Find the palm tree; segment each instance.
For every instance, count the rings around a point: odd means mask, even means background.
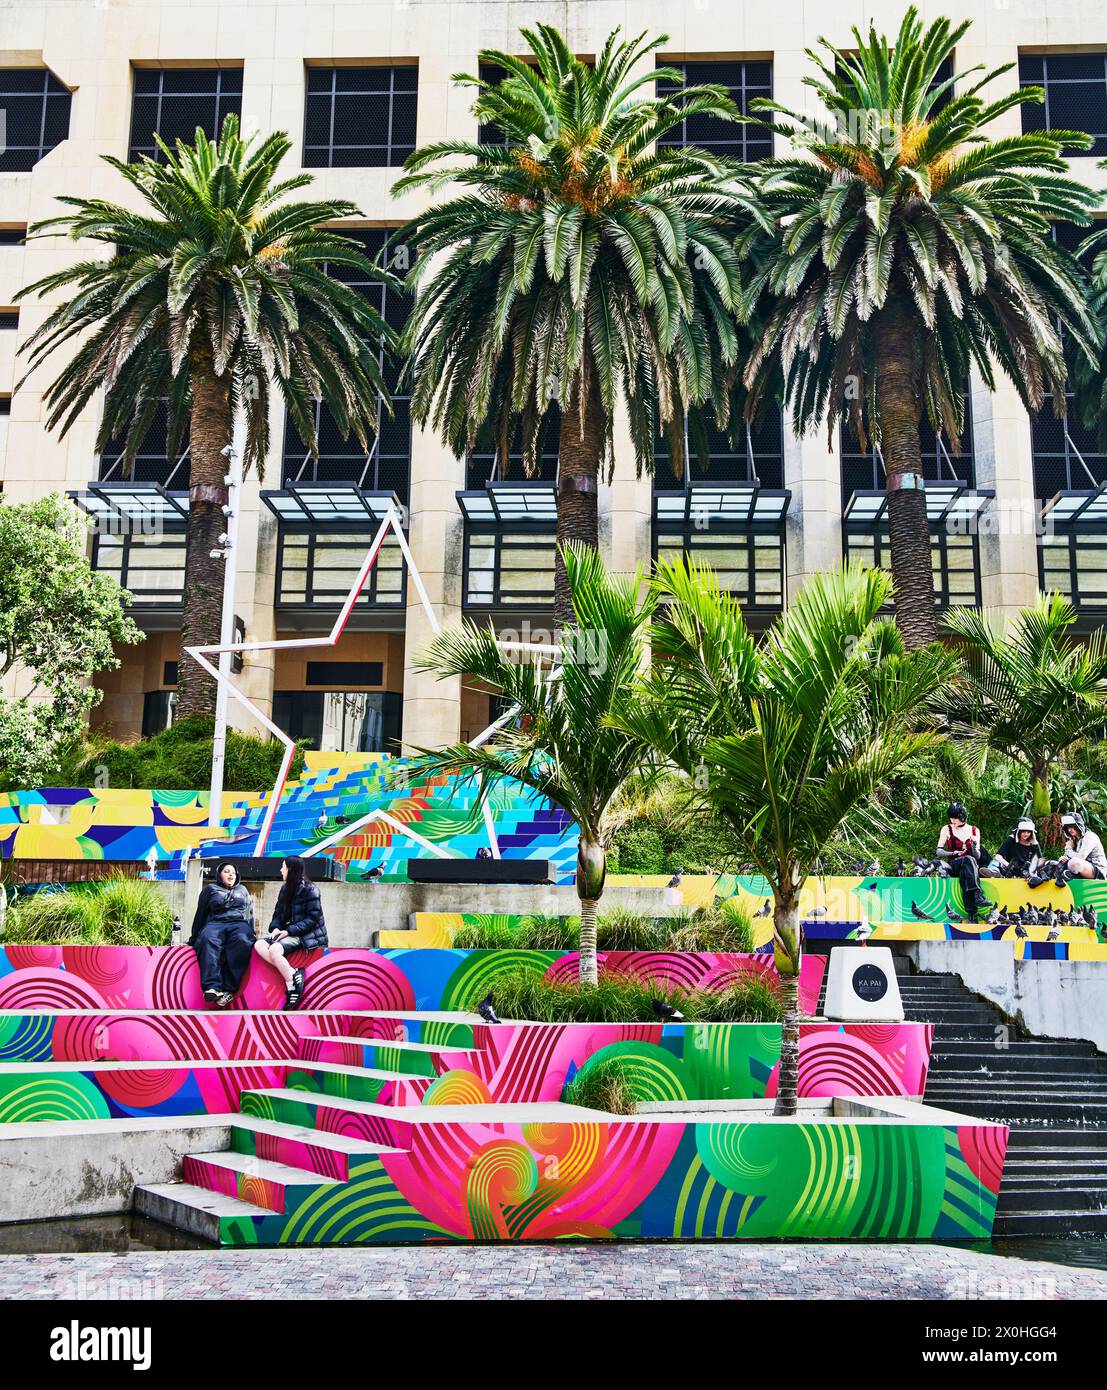
[[[749,301],[764,295],[765,328],[745,368],[749,410],[784,377],[794,425],[799,433],[825,420],[829,430],[848,418],[861,441],[880,448],[885,466],[897,620],[909,647],[935,640],[936,625],[930,544],[921,479],[919,425],[924,408],[934,428],[956,444],[964,423],[964,386],[973,362],[991,390],[995,363],[1011,378],[1028,410],[1038,410],[1049,396],[1062,414],[1066,376],[1061,326],[1085,355],[1094,353],[1096,330],[1083,296],[1083,277],[1076,261],[1048,235],[1053,217],[1085,224],[1098,196],[1066,174],[1063,147],[1087,147],[1090,137],[1058,130],[989,139],[986,126],[1021,102],[1044,100],[1041,88],[1023,88],[986,102],[979,91],[1012,64],[976,77],[979,67],[958,74],[959,96],[938,74],[969,26],[938,19],[925,31],[913,7],[907,11],[893,48],[871,28],[867,42],[855,28],[856,53],[848,55],[822,40],[827,59],[808,51],[821,76],[804,79],[827,108],[823,127],[770,101],[756,101],[753,108],[776,114],[762,122],[795,144],[795,155],[761,162],[760,191],[777,232],[755,252]]]
[[[659,430],[667,435],[675,469],[682,466],[685,417],[689,407],[709,400],[723,429],[732,410],[722,368],[738,359],[739,332],[733,314],[741,283],[734,239],[735,216],[752,208],[735,163],[697,149],[657,147],[656,143],[690,114],[737,120],[738,111],[721,86],[689,86],[663,97],[641,93],[660,78],[680,84],[679,70],[658,67],[634,78],[630,71],[668,39],[622,41],[613,32],[593,68],[576,59],[556,29],[544,24],[522,32],[532,51],[532,61],[485,49],[479,59],[507,70],[507,78],[492,86],[460,74],[458,80],[480,86],[474,114],[501,130],[507,143],[483,145],[451,140],[417,149],[395,191],[457,183],[464,187],[414,221],[397,239],[418,247],[408,286],[421,294],[405,330],[415,419],[431,423],[458,457],[482,440],[494,447],[503,472],[512,440],[521,429],[524,468],[532,475],[555,406],[560,414],[557,573],[555,583],[555,623],[571,623],[572,609],[562,557],[567,540],[597,546],[597,489],[601,468],[612,465],[612,424],[619,396],[626,402],[637,468],[651,469]],[[461,156],[470,162],[445,166],[442,161]]]
[[[32,372],[61,346],[80,339],[76,352],[45,392],[48,425],[64,435],[101,387],[105,407],[95,447],[101,452],[113,438],[125,440],[121,463],[128,470],[162,402],[168,407],[168,453],[176,458],[187,427],[190,452],[190,496],[182,622],[182,647],[219,641],[223,570],[210,556],[224,527],[226,457],[236,410],[245,414],[245,465],[262,471],[269,444],[268,415],[273,381],[308,449],[317,454],[313,400],[325,399],[341,432],[353,431],[367,450],[379,399],[388,400],[382,373],[381,352],[395,337],[367,300],[325,272],[325,267],[346,266],[370,275],[374,269],[355,243],[324,224],[355,215],[358,209],[348,201],[287,201],[287,194],[313,181],[304,173],[278,182],[277,168],[292,144],[283,132],[258,141],[240,139],[237,117],[229,115],[215,143],[198,128],[194,147],[178,141],[175,153],[158,140],[164,163],[145,157],[135,164],[106,159],[139,194],[147,210],[137,211],[99,200],[61,197],[74,211],[33,225],[31,235],[63,235],[105,243],[111,254],[104,260],[82,260],[25,288],[20,295],[69,295],[51,311],[25,344]],[[182,652],[177,713],[212,715],[214,686]]]
[[[1107,635],[1100,628],[1083,640],[1067,635],[1077,619],[1073,605],[1059,593],[1040,594],[1035,604],[1019,613],[1006,631],[983,612],[969,608],[950,610],[944,627],[964,643],[964,674],[951,693],[948,707],[956,729],[977,752],[982,762],[990,751],[1017,763],[1030,774],[1033,816],[1043,818],[1051,815],[1051,766],[1078,742],[1107,738]]]
[[[658,565],[653,585],[660,607],[651,632],[656,666],[615,715],[615,723],[688,776],[690,793],[729,826],[743,858],[765,877],[773,895],[774,951],[784,991],[784,1022],[776,1114],[795,1114],[798,1076],[798,979],[801,961],[800,896],[830,840],[881,791],[899,767],[939,738],[935,695],[955,670],[956,659],[936,644],[908,652],[894,624],[878,616],[893,587],[885,571],[854,566],[811,578],[762,642],[749,631],[739,604],[721,590],[717,575],[696,563],[664,562]]]
[[[641,575],[620,579],[607,575],[596,549],[571,542],[563,555],[576,626],[564,630],[554,669],[546,660],[520,661],[500,649],[494,630],[469,624],[435,638],[417,665],[442,677],[470,675],[495,692],[516,715],[487,746],[459,743],[440,751],[420,749],[420,771],[431,775],[471,773],[480,777],[484,795],[496,784],[511,780],[530,788],[565,811],[577,823],[579,834],[576,887],[581,906],[579,976],[584,985],[597,983],[596,917],[606,875],[606,853],[621,822],[620,790],[650,759],[638,738],[613,728],[606,720],[621,705],[647,658],[649,623],[655,606],[651,595],[640,596]]]

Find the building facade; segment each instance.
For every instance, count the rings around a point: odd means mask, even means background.
[[[164,425],[155,422],[131,477],[122,477],[117,451],[96,452],[97,406],[92,406],[63,440],[44,428],[43,371],[16,392],[18,346],[47,310],[35,301],[13,302],[17,289],[89,250],[64,239],[22,241],[27,225],[56,213],[62,193],[127,201],[131,191],[102,158],[154,151],[153,131],[171,141],[236,111],[247,131],[287,130],[294,141],[286,172],[311,171],[314,196],[349,199],[362,213],[349,227],[375,253],[420,204],[389,191],[413,147],[447,137],[476,137],[472,90],[451,81],[458,72],[476,73],[482,47],[524,54],[519,28],[543,19],[560,27],[581,57],[596,53],[612,27],[669,34],[657,61],[685,66],[688,81],[724,82],[740,104],[765,95],[798,109],[810,108],[805,50],[822,35],[846,49],[855,21],[896,32],[903,5],[884,0],[861,7],[787,0],[765,8],[715,0],[548,3],[471,0],[347,3],[208,0],[9,0],[0,12],[0,107],[5,115],[0,170],[0,482],[12,502],[65,491],[89,514],[92,558],[130,590],[144,643],[121,651],[121,668],[105,674],[93,724],[123,738],[157,730],[171,718],[179,639],[189,458],[165,458]],[[402,504],[415,563],[442,621],[491,620],[504,635],[545,633],[551,624],[557,442],[545,440],[539,477],[495,476],[490,457],[454,458],[431,433],[414,429],[400,395],[368,456],[321,417],[317,462],[275,406],[267,469],[244,486],[235,611],[247,641],[327,632],[390,499]],[[706,472],[636,478],[626,425],[616,427],[616,475],[600,494],[602,547],[615,571],[646,569],[655,555],[689,551],[708,556],[757,622],[769,621],[808,576],[850,555],[887,560],[882,464],[850,438],[797,437],[775,416],[750,429],[744,451],[719,441]],[[923,439],[936,580],[941,604],[971,602],[1014,611],[1044,585],[1070,591],[1088,627],[1107,610],[1107,459],[1073,420],[1029,419],[1012,384],[1000,379],[994,392],[968,381],[970,424],[961,440]],[[489,696],[463,682],[438,682],[416,671],[413,660],[429,638],[427,618],[392,541],[336,648],[257,654],[238,676],[248,694],[290,731],[331,749],[431,745],[478,733],[490,720]],[[1072,0],[1046,7],[1024,0],[961,0],[927,9],[975,21],[955,53],[954,78],[976,66],[1013,65],[993,86],[996,94],[1021,82],[1046,86],[1048,107],[1013,111],[995,125],[996,135],[1049,123],[1095,135],[1094,151],[1071,159],[1074,174],[1107,189],[1107,11],[1100,0]],[[677,137],[753,158],[769,152],[770,140],[758,129],[689,121]],[[393,324],[403,323],[404,299],[367,284]]]

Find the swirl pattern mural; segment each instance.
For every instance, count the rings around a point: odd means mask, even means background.
[[[976,1172],[967,1158],[985,1144],[1001,1152],[1007,1137],[1003,1127],[814,1122],[782,1125],[629,1121],[414,1125],[404,1152],[363,1155],[340,1187],[331,1181],[304,1195],[273,1194],[271,1214],[224,1218],[220,1237],[225,1244],[318,1244],[436,1240],[497,1241],[584,1239],[980,1239],[990,1234],[998,1187],[990,1171]],[[250,1135],[243,1131],[239,1148],[249,1152]]]

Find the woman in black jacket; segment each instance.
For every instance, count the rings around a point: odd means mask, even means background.
[[[217,868],[215,878],[201,892],[189,940],[198,958],[202,986],[206,1001],[223,1009],[232,1002],[246,972],[255,938],[252,896],[240,880],[234,864],[223,862]]]
[[[296,1009],[304,991],[304,970],[292,968],[287,959],[287,953],[297,950],[311,951],[325,948],[328,940],[318,887],[306,877],[304,861],[298,856],[288,856],[282,864],[281,875],[284,881],[267,934],[256,942],[256,951],[266,963],[274,967],[285,981],[286,991],[285,1009]]]

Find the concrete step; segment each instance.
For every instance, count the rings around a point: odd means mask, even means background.
[[[480,1049],[403,1041],[372,1039],[351,1035],[334,1035],[326,1037],[301,1039],[299,1054],[304,1061],[335,1063],[361,1068],[377,1069],[432,1078],[439,1074],[434,1062],[445,1054],[475,1056]]]
[[[1107,1138],[1101,1133],[1074,1127],[1057,1126],[1047,1129],[1034,1128],[1024,1129],[1012,1128],[1009,1135],[1008,1155],[1064,1152],[1070,1150],[1096,1151],[1101,1150],[1107,1152]]]
[[[219,1243],[223,1221],[237,1217],[250,1218],[271,1216],[269,1209],[188,1183],[178,1183],[141,1185],[135,1188],[133,1203],[135,1212],[215,1244]]]
[[[274,1120],[265,1121],[249,1117],[231,1127],[231,1147],[237,1154],[250,1155],[310,1171],[339,1182],[349,1181],[371,1166],[376,1155],[401,1151],[393,1146]]]
[[[963,1093],[955,1095],[930,1094],[928,1090],[924,1103],[1002,1124],[1050,1127],[1077,1125],[1101,1129],[1107,1126],[1107,1102],[1085,1104],[1011,1099],[1007,1096],[997,1096],[991,1099]]]
[[[182,1168],[183,1182],[282,1214],[290,1213],[319,1188],[339,1188],[339,1181],[299,1167],[240,1153],[215,1152],[186,1155]]]
[[[1033,1210],[1000,1214],[997,1210],[993,1230],[993,1238],[1018,1238],[1034,1236],[1063,1237],[1091,1236],[1107,1233],[1107,1212],[1058,1208],[1048,1210]]]
[[[398,1071],[331,1063],[316,1063],[289,1070],[285,1083],[285,1089],[301,1089],[336,1097],[366,1101],[395,1106],[420,1105],[435,1078]]]

